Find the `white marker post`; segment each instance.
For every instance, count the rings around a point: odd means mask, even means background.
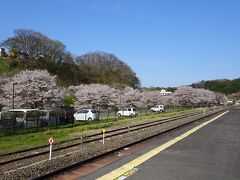
[[[103,135],[103,146],[105,142],[105,134],[107,130],[106,129],[102,129],[101,131]]]
[[[81,149],[80,147],[82,153],[83,151],[83,136],[81,134],[80,143]]]
[[[52,156],[52,145],[54,141],[52,137],[51,138],[50,137],[48,141],[50,146],[49,151],[49,160],[51,160]]]
[[[206,111],[204,107],[204,114],[206,114]]]

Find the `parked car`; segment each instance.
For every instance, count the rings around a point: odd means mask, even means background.
[[[37,109],[10,109],[9,112],[13,112],[15,116],[16,120],[16,123],[20,126],[22,126],[26,128],[35,127],[40,127],[47,126],[48,124],[47,120],[39,119],[39,110]]]
[[[240,105],[240,100],[237,100],[235,103],[235,105]]]
[[[74,119],[75,121],[82,120],[98,120],[99,118],[99,114],[96,110],[92,109],[80,109],[82,110],[78,110],[74,115]]]
[[[156,106],[151,108],[150,111],[153,112],[164,112],[165,110],[163,105],[156,105]]]
[[[137,112],[135,108],[123,108],[123,109],[117,112],[117,115],[118,117],[123,116],[132,116],[130,117],[135,116],[137,115]]]

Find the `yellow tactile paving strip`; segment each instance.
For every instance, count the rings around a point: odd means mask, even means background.
[[[166,149],[179,141],[187,137],[198,130],[212,122],[216,120],[227,113],[229,112],[227,111],[212,119],[203,123],[192,129],[177,137],[158,147],[152,150],[141,156],[126,164],[101,177],[100,177],[96,180],[107,180],[116,179],[121,176],[126,172],[138,166],[149,159],[156,155],[162,151]]]

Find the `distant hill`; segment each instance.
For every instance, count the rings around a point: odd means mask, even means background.
[[[94,83],[107,84],[111,86],[118,87],[122,87],[129,86],[135,88],[140,87],[140,81],[136,75],[128,65],[118,59],[117,57],[110,54],[104,53],[104,57],[101,52],[95,52],[93,53],[84,55],[85,56],[79,56],[76,63],[58,62],[52,61],[45,57],[43,57],[36,59],[32,59],[28,58],[24,59],[18,58],[19,59],[11,58],[0,58],[0,74],[10,76],[14,74],[23,70],[45,69],[53,75],[57,75],[58,79],[58,84],[64,86],[76,85],[81,84],[89,84]],[[83,57],[87,57],[87,64],[84,60]],[[98,62],[103,62],[106,64],[99,65]],[[95,59],[92,55],[94,54],[99,59]],[[114,57],[114,59],[111,58]]]
[[[133,70],[125,63],[116,57],[115,55],[103,52],[92,52],[76,57],[75,60],[76,64],[80,67],[85,67],[85,70],[92,69],[89,72],[94,79],[93,80],[98,82],[99,83],[107,84],[124,85],[128,85],[128,86],[136,88],[140,86],[140,81]]]
[[[42,33],[27,29],[18,29],[14,31],[14,36],[7,39],[0,43],[0,46],[7,49],[8,53],[5,58],[0,58],[0,74],[10,75],[26,69],[30,70],[39,69],[45,69],[53,75],[57,75],[59,84],[64,86],[95,83],[107,84],[116,87],[122,87],[129,86],[135,88],[140,87],[140,81],[133,70],[128,65],[118,58],[115,55],[103,52],[94,52],[75,57],[71,53],[66,50],[66,46],[60,41],[51,39],[43,34]]]
[[[202,81],[195,83],[194,82],[191,86],[194,88],[202,88],[210,90],[216,92],[224,93],[224,94],[228,95],[240,92],[240,78],[238,78],[236,79],[231,80],[227,79],[215,80]]]

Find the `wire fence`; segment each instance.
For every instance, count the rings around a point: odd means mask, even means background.
[[[31,110],[25,111],[21,110],[13,112],[0,112],[0,137],[5,136],[16,134],[20,134],[46,130],[50,128],[57,128],[66,125],[74,126],[80,122],[89,122],[89,117],[87,113],[83,114],[83,118],[80,120],[76,120],[74,117],[75,110],[71,109],[72,110]],[[156,115],[161,113],[174,112],[190,109],[195,107],[184,106],[186,107],[179,107],[169,108],[164,111],[166,112],[152,112],[148,109],[138,109],[136,115],[130,116],[128,113],[120,117],[117,110],[110,110],[98,111],[99,116],[96,119],[102,121],[114,120],[128,118],[132,118],[135,116],[143,116]]]

